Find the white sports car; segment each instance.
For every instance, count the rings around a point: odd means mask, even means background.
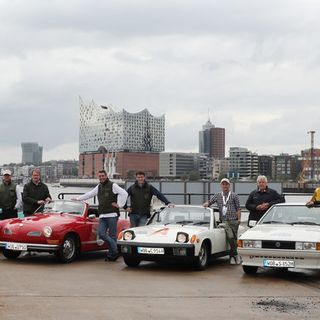
[[[195,268],[199,270],[205,269],[208,263],[210,257],[219,257],[227,255],[229,250],[229,245],[226,244],[226,236],[223,228],[219,228],[217,223],[218,213],[212,209],[199,206],[178,205],[174,207],[167,207],[160,211],[154,213],[146,226],[132,228],[125,230],[119,234],[118,241],[125,262],[128,266],[135,267],[143,260],[152,261],[179,260],[193,263]]]
[[[238,241],[238,251],[243,260],[242,264],[244,272],[250,274],[256,273],[259,267],[266,268],[288,268],[292,269],[297,268],[316,269],[320,269],[320,207],[315,207],[309,208],[302,204],[289,204],[284,203],[277,204],[270,208],[254,227],[243,233]]]

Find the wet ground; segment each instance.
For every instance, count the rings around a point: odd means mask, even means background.
[[[15,261],[6,260],[0,253],[0,319],[126,319],[238,319],[320,319],[320,272],[300,270],[294,271],[262,270],[253,276],[244,275],[241,266],[228,265],[228,260],[224,258],[213,261],[207,270],[200,272],[186,266],[167,264],[144,263],[139,267],[134,269],[126,267],[121,257],[117,262],[104,262],[104,253],[83,254],[78,260],[70,264],[59,264],[53,256],[44,254],[22,257]]]

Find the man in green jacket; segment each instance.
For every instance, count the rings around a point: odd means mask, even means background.
[[[40,177],[40,170],[35,168],[32,173],[31,181],[24,186],[22,198],[23,200],[23,210],[24,216],[29,216],[33,214],[39,207],[43,205],[47,202],[51,200],[51,196],[48,189],[47,185],[41,182]]]
[[[4,170],[2,174],[3,174],[3,180],[0,186],[0,207],[1,209],[0,220],[3,220],[18,217],[18,209],[21,205],[22,200],[21,199],[21,193],[19,188],[20,187],[13,183],[11,179],[11,175],[12,175],[10,170]]]

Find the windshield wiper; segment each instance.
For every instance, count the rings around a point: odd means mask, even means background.
[[[210,222],[202,221],[198,221],[200,222],[195,222],[192,224],[196,225],[199,225],[210,224]]]
[[[176,221],[167,223],[164,225],[173,224],[182,224],[182,225],[186,224],[193,223],[193,221],[187,220],[183,220],[181,221]]]
[[[292,225],[296,224],[309,225],[320,225],[319,223],[312,222],[308,221],[298,221],[290,223]]]
[[[277,224],[284,224],[284,222],[280,221],[271,220],[271,221],[262,222],[262,224],[274,224],[272,223]]]

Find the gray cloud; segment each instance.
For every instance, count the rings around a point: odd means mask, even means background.
[[[53,156],[77,158],[75,145],[78,141],[79,113],[78,98],[79,94],[88,102],[93,99],[99,104],[110,104],[134,113],[147,107],[154,115],[166,114],[167,129],[166,146],[168,150],[198,150],[198,132],[207,120],[208,108],[214,125],[226,128],[227,146],[245,146],[261,153],[291,152],[296,153],[309,146],[309,137],[306,132],[312,129],[317,131],[319,120],[318,112],[320,97],[318,86],[319,81],[320,39],[318,35],[320,20],[320,2],[309,0],[258,1],[254,0],[204,1],[179,0],[167,1],[98,0],[88,1],[0,0],[0,40],[2,44],[0,54],[0,111],[7,118],[0,127],[0,162],[19,161],[20,143],[24,141],[35,141],[44,146],[44,155]]]

